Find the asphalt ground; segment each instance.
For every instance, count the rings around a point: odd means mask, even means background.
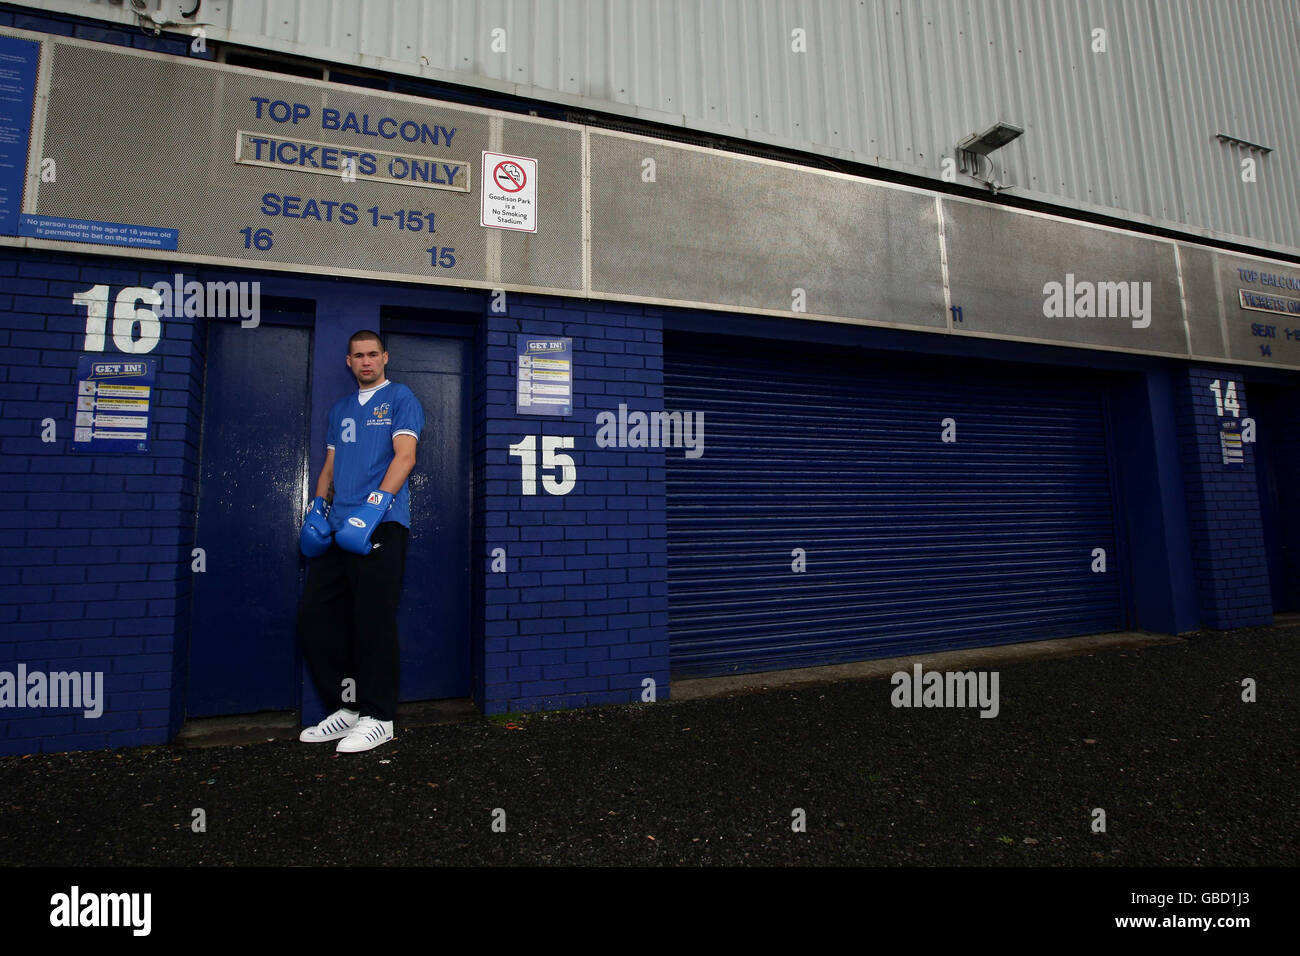
[[[1294,866],[1300,862],[1300,625],[1193,635],[1177,642],[1053,659],[998,663],[1000,712],[990,720],[971,709],[895,708],[890,679],[851,680],[708,699],[598,708],[397,729],[397,740],[368,753],[336,756],[331,746],[280,741],[201,749],[173,746],[0,758],[0,866],[461,866],[502,865],[1163,867]],[[1256,681],[1256,702],[1242,701],[1244,677]],[[1105,832],[1094,832],[1097,808],[1105,811]],[[195,809],[202,809],[206,830],[194,830]],[[806,830],[795,830],[796,809],[804,811]]]

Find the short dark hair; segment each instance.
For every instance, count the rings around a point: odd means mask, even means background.
[[[368,340],[372,339],[378,342],[381,353],[387,350],[382,339],[376,332],[369,330],[359,330],[349,338],[347,346],[347,354],[351,354],[352,342],[360,340]]]

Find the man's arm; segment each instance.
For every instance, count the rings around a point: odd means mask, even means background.
[[[331,502],[334,495],[333,481],[334,459],[334,448],[328,448],[324,464],[320,473],[316,486],[315,497],[322,497]]]
[[[380,490],[396,495],[415,466],[417,441],[414,436],[407,434],[393,436],[394,457],[387,470],[384,478],[380,485]],[[326,465],[332,469],[332,451]]]

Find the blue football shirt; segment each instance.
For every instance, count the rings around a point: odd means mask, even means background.
[[[395,435],[408,434],[418,439],[424,423],[423,410],[417,398],[408,387],[394,382],[386,382],[377,388],[359,391],[336,402],[330,410],[326,446],[334,450],[334,497],[328,520],[333,531],[338,532],[349,515],[364,504],[369,493],[378,489],[395,455],[392,442]],[[395,496],[392,506],[381,521],[393,521],[410,528],[409,479]]]

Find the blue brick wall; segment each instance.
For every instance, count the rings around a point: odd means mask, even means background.
[[[1264,539],[1255,473],[1254,445],[1245,445],[1245,468],[1233,470],[1223,466],[1219,424],[1224,419],[1240,422],[1249,416],[1243,375],[1226,368],[1190,367],[1183,372],[1185,389],[1179,411],[1178,424],[1190,532],[1202,628],[1223,629],[1272,624],[1272,609]],[[1228,382],[1235,382],[1240,418],[1234,418],[1226,408],[1221,416],[1210,384],[1217,379],[1224,394]]]
[[[120,456],[80,456],[68,451],[75,358],[82,344],[84,310],[72,311],[70,295],[96,284],[110,284],[112,296],[124,285],[149,285],[175,270],[141,273],[138,262],[22,253],[8,247],[0,251],[0,345],[7,348],[0,374],[0,523],[6,544],[0,548],[0,669],[12,673],[20,660],[32,671],[104,671],[105,714],[92,720],[78,711],[0,710],[0,754],[126,746],[164,741],[179,727],[184,701],[184,639],[189,627],[189,548],[192,543],[202,359],[189,320],[168,325],[156,354],[162,358],[153,429],[153,451],[145,462]],[[195,53],[188,37],[151,33],[83,18],[0,3],[0,25],[186,57],[214,59],[214,47]],[[59,442],[42,444],[37,423],[47,416],[57,420]]]
[[[177,731],[183,706],[202,389],[202,329],[195,319],[166,318],[156,356],[161,362],[150,455],[88,455],[70,450],[76,359],[82,352],[86,312],[71,301],[74,294],[105,283],[112,301],[123,287],[170,279],[177,268],[115,258],[68,255],[0,248],[0,477],[0,592],[0,671],[103,671],[107,698],[103,717],[91,720],[78,712],[31,709],[0,712],[0,754],[162,743]],[[658,309],[511,294],[504,313],[485,311],[475,362],[475,543],[478,632],[473,645],[476,701],[487,714],[638,701],[646,678],[654,679],[659,700],[669,697],[664,450],[597,447],[597,416],[601,411],[663,409],[662,319]],[[1235,381],[1243,419],[1248,414],[1244,382],[1228,370],[1193,368],[1180,371],[1178,430],[1202,626],[1224,628],[1269,622],[1271,608],[1251,446],[1244,471],[1229,471],[1221,464],[1212,380]],[[570,418],[522,416],[515,413],[515,339],[518,334],[572,336],[575,348],[576,410]],[[578,483],[568,495],[522,495],[520,463],[508,447],[526,436],[572,435]],[[58,422],[58,441],[42,443],[40,421],[48,417]],[[507,550],[506,571],[491,571],[494,548]]]
[[[149,355],[159,362],[149,454],[90,454],[72,450],[77,358],[83,354],[86,313],[71,297],[101,283],[109,286],[110,317],[105,356],[120,355],[111,338],[111,303],[125,286],[151,286],[174,271],[141,261],[32,252],[0,247],[0,423],[0,528],[0,570],[4,599],[0,606],[0,671],[64,671],[103,672],[105,702],[102,717],[86,718],[80,711],[27,708],[0,710],[0,754],[164,743],[179,725],[187,631],[202,388],[202,339],[192,318],[165,318],[161,342]],[[41,421],[54,419],[57,441],[43,442]]]
[[[654,680],[659,701],[668,697],[665,479],[663,449],[599,448],[596,443],[598,413],[620,406],[649,411],[663,409],[661,319],[656,309],[509,294],[504,313],[486,312],[475,407],[477,417],[475,558],[482,574],[482,640],[476,659],[477,702],[488,714],[639,701],[646,677]],[[575,353],[575,413],[569,418],[516,415],[516,335],[572,336]],[[578,484],[566,495],[547,494],[541,484],[541,435],[573,436],[574,448],[561,450],[576,462]],[[538,495],[522,495],[520,458],[509,456],[509,446],[529,435],[537,436]],[[501,547],[507,552],[506,572],[492,573],[492,552]]]

